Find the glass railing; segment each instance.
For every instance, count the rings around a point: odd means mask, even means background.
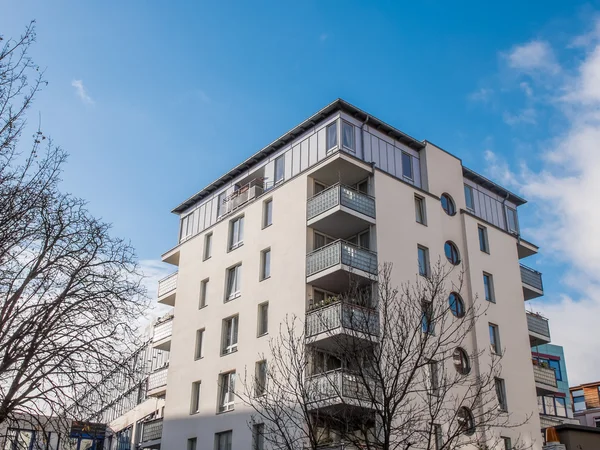
[[[143,422],[142,425],[141,442],[148,442],[153,441],[160,440],[162,436],[163,419],[161,418]]]
[[[306,337],[310,337],[335,330],[339,328],[344,328],[371,335],[379,335],[379,316],[377,310],[356,305],[346,302],[338,301],[338,302],[322,307],[314,309],[308,312],[306,318]]]
[[[336,206],[341,205],[365,215],[369,217],[375,218],[375,198],[347,186],[336,184],[320,192],[309,199],[307,203],[307,216],[309,220],[330,209]]]
[[[375,383],[370,381],[367,385],[362,377],[344,369],[336,369],[309,377],[307,380],[307,394],[311,401],[320,401],[338,398],[344,402],[370,402],[375,396]]]
[[[550,338],[550,333],[548,319],[545,318],[537,314],[527,312],[527,322],[529,331],[533,332],[540,335]]]
[[[177,282],[178,272],[176,272],[164,278],[158,282],[158,296],[159,298],[175,290],[177,286]]]
[[[154,328],[153,338],[153,342],[155,343],[171,336],[172,335],[173,319],[173,315],[168,318],[164,318],[161,322],[156,324]]]
[[[377,274],[378,267],[376,253],[349,243],[343,240],[339,240],[313,251],[307,255],[307,276],[310,276],[338,264],[343,264],[351,268],[364,271],[371,274]]]
[[[148,392],[158,388],[165,386],[167,382],[168,364],[164,367],[156,370],[148,376]]]
[[[543,292],[542,274],[539,272],[522,264],[520,266],[521,278],[523,283],[536,289]]]

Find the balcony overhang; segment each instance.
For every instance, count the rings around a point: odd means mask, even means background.
[[[315,230],[330,236],[339,236],[345,238],[354,236],[368,228],[370,226],[376,224],[375,219],[342,205],[338,205],[330,209],[307,221],[307,225]]]
[[[307,277],[307,284],[310,284],[318,288],[332,292],[346,292],[353,282],[359,285],[365,285],[376,280],[376,275],[370,273],[362,270],[356,269],[344,264],[339,263]]]
[[[180,245],[177,245],[177,246],[164,253],[161,257],[161,258],[163,262],[177,266],[179,266],[180,249]]]
[[[544,291],[539,289],[539,288],[532,286],[524,282],[522,284],[523,292],[525,301],[540,297],[544,295]]]
[[[521,259],[537,254],[539,249],[537,246],[523,239],[519,238],[517,241],[518,258]]]
[[[170,351],[171,345],[171,335],[156,341],[153,341],[152,346],[154,348],[158,350],[169,351]]]
[[[538,396],[551,395],[557,394],[561,392],[560,391],[557,386],[553,386],[536,381],[535,383],[536,387],[536,392]]]
[[[175,305],[176,293],[176,289],[172,291],[159,297],[157,301],[162,304],[170,306],[174,306]]]
[[[156,387],[152,389],[148,389],[147,395],[150,397],[161,397],[165,396],[167,390],[167,386],[165,383],[164,385]]]
[[[533,331],[529,330],[529,333],[530,347],[538,347],[536,346],[547,344],[551,342],[551,341],[550,337],[537,333]]]
[[[325,159],[307,174],[311,177],[326,185],[333,185],[337,183],[348,185],[354,185],[364,180],[373,173],[373,169],[371,165],[367,164],[348,154],[342,151],[338,151]]]

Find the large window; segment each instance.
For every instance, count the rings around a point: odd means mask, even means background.
[[[483,273],[484,290],[485,300],[495,303],[495,297],[493,279],[492,275],[487,273]]]
[[[439,375],[438,362],[434,360],[430,360],[427,366],[429,378],[430,390],[431,395],[437,396],[439,392]]]
[[[285,155],[283,155],[278,157],[275,161],[275,183],[278,183],[284,180],[285,174]]]
[[[559,360],[548,360],[549,367],[553,369],[555,372],[557,382],[558,381],[562,381],[562,374]]]
[[[190,414],[197,414],[200,410],[200,399],[201,383],[202,382],[198,381],[193,383],[192,384],[191,403],[190,410]]]
[[[467,209],[468,209],[474,212],[475,208],[474,196],[473,189],[472,187],[466,184],[465,183],[464,188],[466,204]]]
[[[215,450],[232,450],[232,431],[225,431],[227,432],[215,433]]]
[[[221,374],[219,378],[220,387],[219,402],[219,412],[230,411],[234,409],[235,391],[235,371],[234,371],[223,374]]]
[[[227,280],[225,301],[229,301],[238,297],[241,295],[241,271],[242,267],[241,263],[237,265],[232,267],[227,270]]]
[[[416,222],[421,224],[426,225],[425,203],[425,199],[424,198],[417,195],[415,195],[415,210]]]
[[[457,418],[459,427],[461,431],[467,435],[473,435],[475,432],[475,423],[473,415],[470,409],[466,407],[461,407],[457,413]]]
[[[189,438],[187,441],[187,450],[196,450],[197,446],[197,438]]]
[[[327,136],[326,135],[327,143],[327,151],[331,150],[337,146],[337,122],[333,122],[333,123],[327,126],[326,132]]]
[[[434,429],[435,443],[435,450],[441,450],[443,447],[443,440],[442,429],[441,425],[437,424],[432,425]]]
[[[500,411],[508,411],[506,394],[506,390],[505,383],[504,379],[496,378],[495,381],[495,386],[497,399]]]
[[[243,244],[244,222],[244,217],[242,216],[234,219],[230,222],[229,237],[229,249],[230,251],[239,247]]]
[[[490,323],[489,326],[490,350],[494,353],[501,356],[501,346],[498,326]]]
[[[353,152],[356,150],[355,141],[355,133],[354,126],[344,121],[342,123],[342,141],[343,147]]]
[[[34,444],[35,440],[35,433],[34,431],[18,429],[9,429],[7,438],[5,446],[5,450],[22,450],[20,449],[28,450],[32,448]]]
[[[269,304],[270,303],[266,302],[258,305],[258,330],[257,334],[259,337],[264,335],[268,333],[268,314]]]
[[[226,205],[226,200],[227,192],[225,191],[218,195],[217,202],[217,218],[225,214],[227,210]]]
[[[408,153],[402,152],[401,160],[402,162],[402,171],[403,177],[408,179],[412,181],[414,179],[412,163],[412,157]]]
[[[418,263],[419,275],[427,277],[430,273],[429,258],[429,252],[427,248],[422,246],[418,246]]]
[[[502,437],[503,442],[504,446],[504,450],[513,450],[511,438],[507,437]]]
[[[237,351],[238,337],[238,328],[239,316],[236,315],[227,319],[223,320],[222,333],[222,353],[223,355],[231,353]]]
[[[257,362],[255,366],[255,393],[256,397],[264,395],[266,391],[267,375],[267,362],[264,360]]]
[[[458,347],[454,350],[453,355],[453,361],[455,368],[459,374],[463,375],[467,375],[470,371],[470,363],[469,356],[463,348]]]

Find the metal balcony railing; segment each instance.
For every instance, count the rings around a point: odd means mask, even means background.
[[[550,339],[550,333],[548,319],[545,318],[537,314],[527,312],[527,323],[529,331],[533,332],[540,335],[544,336]]]
[[[167,381],[168,365],[164,367],[156,370],[148,376],[148,391],[150,391],[166,385]]]
[[[176,272],[164,278],[158,282],[158,296],[159,298],[175,290],[177,286],[177,282],[178,272]]]
[[[534,370],[534,376],[535,382],[549,386],[553,387],[557,387],[556,375],[553,369],[534,364],[533,368]]]
[[[368,402],[372,400],[376,391],[375,383],[374,382],[367,386],[361,376],[352,373],[344,369],[337,369],[312,376],[307,379],[307,391],[309,399],[314,402],[337,398],[341,398],[343,402]]]
[[[379,335],[379,315],[377,310],[356,305],[346,302],[339,301],[337,302],[308,312],[306,318],[306,337],[311,337],[326,332],[332,331],[339,328],[344,328],[372,335]]]
[[[169,317],[161,322],[156,324],[154,328],[153,338],[153,342],[155,343],[171,336],[172,334],[173,320],[173,316]]]
[[[377,274],[377,257],[376,253],[370,251],[359,247],[342,240],[338,240],[307,254],[307,276],[310,276],[335,265],[339,264],[343,264],[355,269],[361,270],[373,274]]]
[[[541,291],[543,291],[542,274],[539,272],[522,264],[520,266],[521,278],[523,283]]]
[[[375,218],[375,199],[368,195],[346,186],[340,184],[336,184],[311,197],[307,202],[307,217],[309,220],[330,209],[336,206],[341,205],[370,217]]]
[[[142,423],[141,442],[148,442],[158,440],[160,440],[162,436],[163,418],[158,418]]]

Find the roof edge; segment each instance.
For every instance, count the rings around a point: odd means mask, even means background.
[[[491,191],[506,198],[514,203],[518,206],[524,205],[528,201],[506,189],[494,182],[474,171],[464,166],[462,166],[463,175],[467,178],[485,187]]]

